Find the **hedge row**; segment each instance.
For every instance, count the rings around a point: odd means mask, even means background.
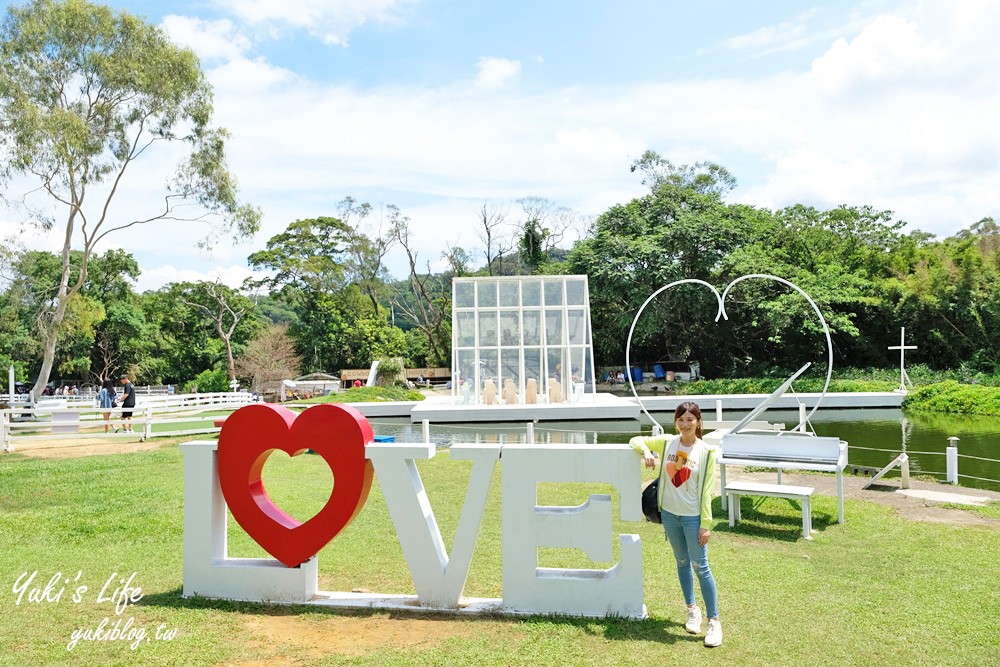
[[[990,416],[1000,416],[1000,387],[964,384],[951,380],[920,387],[908,394],[903,403],[903,409],[917,411],[930,411],[961,414],[970,414]]]
[[[673,392],[679,394],[769,394],[784,382],[784,378],[735,378],[731,379],[703,380],[687,383],[672,383]],[[829,392],[880,392],[893,391],[899,384],[883,380],[841,379],[832,379],[829,388]],[[825,381],[823,378],[797,380],[793,386],[795,391],[801,393],[821,392]]]
[[[397,386],[385,387],[379,386],[355,387],[326,396],[315,397],[297,402],[304,403],[352,403],[398,401],[404,401],[408,402],[424,400],[425,396],[419,391]]]

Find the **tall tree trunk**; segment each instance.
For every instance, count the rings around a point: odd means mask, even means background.
[[[224,343],[227,357],[227,368],[230,381],[231,380],[236,380],[236,375],[235,363],[232,350],[231,339],[232,331],[230,331],[228,335],[222,328],[221,318],[216,321],[218,334]],[[235,328],[236,321],[233,326]]]
[[[67,224],[61,258],[62,262],[62,271],[56,301],[56,306],[42,333],[45,341],[42,364],[31,393],[32,399],[37,402],[49,380],[53,365],[61,326],[64,320],[69,299],[79,288],[85,279],[88,251],[84,250],[84,257],[79,279],[73,287],[69,287],[72,240],[75,227],[76,210],[74,206],[71,210]]]
[[[45,334],[45,344],[43,352],[43,358],[41,367],[31,392],[32,400],[38,401],[48,381],[53,366],[58,335],[56,324],[51,324]]]

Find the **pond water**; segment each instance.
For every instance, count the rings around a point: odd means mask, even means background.
[[[950,435],[959,437],[959,481],[962,486],[1000,490],[1000,419],[982,417],[939,414],[904,413],[898,409],[830,409],[817,411],[811,420],[816,433],[821,436],[836,436],[849,442],[849,465],[882,468],[905,448],[909,456],[911,475],[928,475],[943,481],[946,467],[945,452]],[[586,422],[542,422],[534,425],[536,442],[572,444],[593,443],[624,443],[640,429],[640,423],[631,419]],[[518,423],[432,424],[430,426],[431,440],[441,447],[457,442],[525,442],[526,426]],[[411,424],[408,418],[371,418],[376,435],[396,436],[397,441],[418,442],[422,439],[422,424]],[[768,410],[762,418],[773,423],[784,423],[789,429],[799,420],[795,410]],[[726,411],[723,416],[726,420],[739,420],[745,413]],[[670,421],[671,415],[657,412],[656,417],[662,423]],[[643,432],[649,433],[650,423],[644,419],[641,426]],[[888,477],[899,477],[898,469]]]

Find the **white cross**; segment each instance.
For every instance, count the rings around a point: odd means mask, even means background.
[[[239,387],[240,383],[237,379],[234,379],[230,381],[229,385],[234,393]]]
[[[900,386],[896,391],[907,392],[906,384],[910,384],[911,389],[913,385],[904,368],[904,360],[905,350],[917,349],[917,346],[909,346],[905,345],[905,327],[901,329],[901,336],[900,345],[887,347],[890,350],[900,350]]]

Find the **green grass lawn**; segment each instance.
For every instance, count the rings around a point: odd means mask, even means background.
[[[0,665],[215,665],[652,665],[695,664],[784,665],[824,664],[967,665],[998,664],[1000,649],[1000,589],[997,585],[1000,530],[909,522],[876,504],[847,501],[847,524],[836,525],[836,498],[814,499],[814,541],[799,540],[799,508],[785,500],[743,498],[743,523],[731,532],[718,508],[710,558],[719,587],[725,644],[711,651],[683,630],[683,609],[673,561],[658,525],[616,522],[615,532],[639,532],[644,544],[645,601],[651,616],[642,621],[553,618],[471,618],[379,612],[327,612],[314,609],[182,598],[182,454],[174,442],[154,451],[58,460],[32,459],[15,454],[0,457]],[[377,482],[359,518],[320,553],[320,589],[413,594],[413,587]],[[331,489],[332,475],[318,456],[288,458],[279,454],[267,463],[263,478],[274,501],[301,520],[318,511]],[[173,641],[153,640],[132,651],[126,641],[79,642],[71,653],[65,649],[75,628],[95,628],[106,616],[118,620],[110,603],[95,601],[102,584],[115,573],[124,578],[133,573],[144,597],[120,615],[152,634],[159,627],[178,630]],[[418,465],[447,545],[456,528],[471,465],[440,454]],[[501,597],[500,478],[496,477],[464,594],[470,596]],[[60,572],[71,580],[59,602],[16,602],[14,583],[23,572],[37,571],[36,586]],[[589,493],[609,492],[604,485],[546,484],[538,489],[541,503],[578,504]],[[595,566],[574,550],[546,549],[539,554],[541,566]],[[230,520],[230,556],[263,556],[262,551]],[[89,587],[76,604],[71,597],[81,583]]]

